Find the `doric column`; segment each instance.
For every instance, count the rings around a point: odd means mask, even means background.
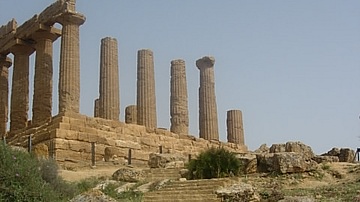
[[[72,112],[79,113],[80,95],[80,64],[79,41],[79,27],[85,22],[85,18],[82,14],[76,13],[66,13],[57,19],[62,25],[62,31],[61,46],[60,57],[59,80],[59,113],[64,112]]]
[[[154,67],[153,52],[147,49],[143,49],[138,51],[137,66],[137,124],[145,126],[151,128],[157,128],[156,103],[155,86],[154,71]]]
[[[137,124],[137,109],[136,105],[129,105],[131,106],[127,106],[125,110],[125,123],[130,124]]]
[[[36,51],[35,68],[34,83],[33,106],[32,113],[33,111],[32,120],[32,124],[35,125],[50,121],[52,116],[52,99],[53,79],[52,81],[53,73],[53,43],[59,36],[59,35],[45,31],[36,33],[33,37],[36,41],[36,45],[35,47]]]
[[[12,65],[12,61],[9,57],[3,56],[0,55],[0,137],[4,137],[6,135],[7,127],[6,127],[8,120],[8,96],[9,92],[8,73],[8,68]]]
[[[180,59],[171,61],[171,84],[170,91],[171,91],[170,102],[171,127],[170,131],[179,134],[188,134],[189,121],[188,112],[188,103],[187,84],[186,80],[185,61]]]
[[[120,109],[119,80],[118,55],[118,47],[117,40],[114,38],[106,37],[101,40],[100,70],[99,105],[99,117],[106,119],[115,120],[119,120]]]
[[[239,110],[231,110],[227,111],[227,122],[226,120],[227,126],[227,136],[228,142],[244,145],[244,132],[243,127],[242,112]]]
[[[215,59],[211,57],[206,56],[196,61],[196,65],[200,71],[200,77],[199,100],[199,134],[200,138],[203,138],[209,140],[219,140],[218,125],[217,109],[215,91],[214,67]]]
[[[95,98],[94,105],[94,117],[100,117],[100,110],[99,107],[100,109],[100,105],[99,101],[100,101],[98,97],[96,100]]]
[[[11,52],[14,54],[14,66],[12,80],[11,106],[10,109],[10,131],[17,131],[15,130],[23,129],[27,127],[28,120],[29,100],[29,56],[33,53],[34,49],[28,46],[24,45],[17,45],[12,48]]]

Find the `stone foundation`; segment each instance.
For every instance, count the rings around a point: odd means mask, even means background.
[[[187,159],[189,154],[193,156],[206,149],[212,147],[222,147],[238,153],[242,153],[247,151],[247,146],[230,143],[226,143],[215,141],[211,141],[186,135],[179,135],[164,129],[150,129],[143,126],[132,124],[126,124],[118,121],[89,117],[73,113],[64,113],[54,117],[50,123],[36,128],[28,128],[22,132],[20,131],[10,139],[8,140],[9,144],[26,147],[28,137],[31,133],[33,145],[44,144],[48,146],[48,153],[52,155],[61,166],[70,167],[81,167],[91,165],[91,142],[96,142],[96,161],[104,161],[105,152],[105,148],[109,147],[116,149],[118,158],[127,158],[129,149],[132,149],[132,164],[139,165],[147,165],[150,153],[159,152],[159,146],[162,146],[163,153],[174,153],[182,155]]]

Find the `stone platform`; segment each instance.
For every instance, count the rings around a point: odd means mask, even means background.
[[[25,130],[19,131],[15,131],[8,136],[7,142],[12,145],[27,147],[28,137],[32,134],[32,144],[35,149],[40,144],[44,148],[44,152],[53,157],[61,166],[70,167],[81,167],[91,165],[91,143],[96,142],[96,151],[95,153],[96,161],[104,161],[105,149],[110,147],[112,151],[115,151],[117,157],[123,159],[127,159],[129,149],[132,149],[132,163],[135,164],[147,165],[150,153],[159,152],[159,146],[162,146],[163,153],[174,153],[183,155],[187,160],[189,153],[193,156],[206,149],[212,147],[223,147],[231,151],[238,153],[243,153],[247,151],[246,145],[240,145],[232,143],[225,143],[217,141],[203,139],[188,135],[179,135],[171,132],[165,129],[150,129],[143,126],[132,124],[127,124],[117,121],[91,117],[74,113],[62,113],[52,118],[52,121],[47,124],[32,128],[30,126]]]

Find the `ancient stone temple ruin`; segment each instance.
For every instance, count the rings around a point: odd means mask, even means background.
[[[95,157],[97,161],[103,161],[106,150],[112,150],[118,158],[127,158],[129,149],[132,151],[132,163],[146,164],[150,153],[159,151],[159,145],[164,152],[180,154],[186,156],[190,154],[195,155],[208,147],[223,147],[235,152],[245,152],[247,149],[244,143],[244,133],[237,131],[242,120],[237,116],[233,115],[228,117],[229,143],[219,141],[219,137],[214,82],[214,58],[206,56],[198,60],[196,64],[200,71],[199,108],[200,139],[189,134],[189,119],[185,60],[171,60],[171,92],[170,105],[171,125],[170,130],[157,128],[154,55],[152,51],[148,49],[139,50],[137,58],[137,85],[136,105],[128,106],[125,110],[125,123],[119,121],[120,110],[118,48],[116,39],[109,37],[101,39],[99,97],[95,99],[94,108],[94,117],[86,116],[79,113],[80,97],[80,42],[79,35],[80,27],[85,21],[85,16],[76,11],[75,0],[59,0],[18,27],[15,18],[0,28],[0,136],[5,137],[8,144],[26,147],[31,136],[33,148],[40,147],[45,148],[47,154],[65,167],[89,165],[91,157],[91,145],[96,144]],[[61,40],[60,53],[58,96],[58,115],[52,116],[53,50],[53,42],[57,40]],[[29,79],[33,79],[34,86],[33,99],[29,98]],[[9,68],[13,69],[11,96],[9,90]],[[29,56],[36,54],[34,67],[30,67]],[[32,120],[28,120],[29,102],[32,101]],[[29,69],[34,68],[34,78],[29,78]],[[8,131],[7,126],[9,122],[8,117],[10,117],[10,126]],[[13,61],[8,57],[13,55]]]

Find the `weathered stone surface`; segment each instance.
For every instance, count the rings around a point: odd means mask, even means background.
[[[243,164],[243,172],[247,174],[254,173],[258,172],[257,171],[257,158],[255,154],[238,154],[236,157],[240,160],[241,164],[242,166]]]
[[[317,155],[312,158],[312,159],[318,163],[326,163],[339,162],[339,160],[338,156],[321,156]]]
[[[226,201],[243,202],[243,201],[250,202],[258,202],[260,201],[260,197],[255,188],[252,186],[248,184],[244,183],[236,183],[238,184],[233,184],[233,185],[218,189],[215,193],[216,193],[219,199],[220,197],[222,201]]]
[[[94,189],[89,191],[88,191],[77,196],[70,200],[70,202],[115,202],[118,201],[106,195],[99,190],[98,189]]]
[[[274,158],[274,153],[258,153],[260,154],[256,154],[257,162],[257,171],[260,172],[270,172],[274,171],[274,161],[273,156]]]
[[[270,153],[274,153],[285,152],[285,144],[272,144],[272,145],[269,150]]]
[[[33,38],[37,41],[35,48],[36,48],[35,68],[34,83],[34,87],[32,115],[32,121],[33,125],[40,125],[41,123],[50,122],[52,115],[52,101],[53,79],[52,81],[53,73],[53,63],[52,59],[53,51],[53,42],[59,37],[59,33],[53,33],[45,31],[34,34]]]
[[[131,106],[127,106],[125,110],[125,123],[130,124],[137,124],[137,109],[136,105],[129,105]]]
[[[217,108],[215,92],[215,86],[214,65],[215,61],[214,57],[206,56],[196,61],[196,65],[200,71],[200,76],[199,99],[199,137],[209,140],[219,140],[218,123]]]
[[[148,164],[150,168],[183,168],[184,166],[185,159],[184,156],[177,154],[164,154],[154,153],[150,153],[149,155],[149,159]]]
[[[62,24],[62,32],[61,45],[60,56],[59,79],[59,86],[58,90],[59,102],[59,113],[68,111],[72,112],[79,113],[80,95],[80,64],[79,41],[79,27],[85,22],[85,18],[82,14],[75,12],[77,13],[68,13],[63,15],[57,19],[60,24]]]
[[[301,153],[289,152],[283,152],[281,153],[274,153],[273,159],[273,163],[274,171],[285,174],[286,173],[297,173],[301,172],[312,171],[317,169],[317,164],[315,161],[307,159],[307,156]]]
[[[262,144],[259,148],[254,151],[256,153],[269,153],[269,146],[268,148],[266,144]]]
[[[355,158],[355,154],[354,150],[347,148],[342,148],[340,149],[339,160],[341,162],[353,162]]]
[[[239,110],[231,110],[227,111],[227,121],[226,119],[227,127],[227,136],[228,142],[234,143],[238,144],[243,145],[245,144],[244,139],[244,132],[243,127],[242,112]]]
[[[287,142],[285,145],[285,151],[288,152],[294,152],[303,154],[305,159],[310,159],[314,157],[314,154],[310,146],[304,144],[300,142]]]
[[[44,158],[48,158],[49,154],[49,150],[47,145],[45,144],[38,144],[34,146],[33,149],[34,154],[38,157]]]
[[[112,175],[112,179],[114,180],[128,182],[137,182],[142,181],[145,179],[146,175],[145,171],[141,170],[142,169],[128,168],[122,168],[118,170]]]
[[[113,162],[124,163],[122,162],[124,161],[120,162],[120,157],[122,157],[126,156],[124,150],[116,147],[106,147],[104,153],[104,158],[105,162]]]
[[[8,109],[9,89],[9,72],[8,68],[12,65],[12,61],[9,57],[1,56],[0,54],[0,137],[6,136],[8,117]]]
[[[336,147],[332,148],[331,150],[324,154],[321,155],[325,156],[339,156],[340,154],[340,148],[334,148]]]
[[[112,120],[119,120],[120,108],[119,82],[118,54],[118,49],[117,40],[114,38],[106,37],[101,40],[100,72],[99,101],[99,117]]]
[[[138,51],[137,69],[137,124],[142,125],[149,128],[157,128],[156,102],[155,84],[154,71],[154,65],[153,52],[147,49],[143,49]]]
[[[170,94],[171,92],[170,99],[170,104],[171,126],[170,131],[174,133],[181,134],[188,134],[189,126],[188,103],[187,83],[186,79],[185,62],[184,60],[179,59],[171,61],[171,67]]]
[[[12,52],[14,55],[14,67],[12,81],[11,105],[10,116],[10,130],[13,131],[26,128],[28,124],[29,97],[29,56],[33,53],[34,49],[32,47],[28,46],[21,45],[17,45],[12,48]]]

